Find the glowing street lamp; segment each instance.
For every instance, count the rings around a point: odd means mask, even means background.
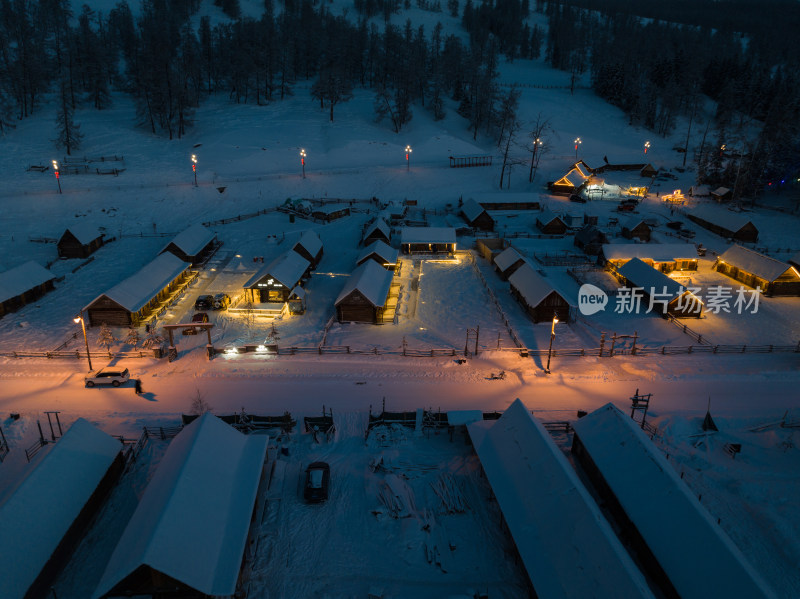
[[[307,155],[305,149],[301,149],[300,152],[302,171],[302,175],[304,179],[305,177],[305,159]]]
[[[555,312],[554,314],[552,322],[550,342],[549,346],[547,363],[545,371],[546,375],[551,373],[550,368],[550,364],[552,351],[553,341],[555,337],[555,326],[559,321]]]
[[[532,182],[533,178],[533,172],[536,165],[536,155],[537,151],[543,144],[540,138],[536,138],[533,142],[533,148],[531,161],[529,173],[529,182]]]
[[[410,170],[410,156],[412,152],[412,148],[408,144],[405,148],[405,156],[407,163],[407,170]]]
[[[646,155],[650,146],[651,145],[649,141],[646,141],[644,144],[644,154]]]
[[[83,320],[82,314],[77,316],[73,320],[76,324],[80,322],[82,328],[87,354],[87,358],[90,372],[93,369],[90,354],[84,319]]]
[[[196,170],[197,162],[197,158],[195,154],[192,154],[191,157],[192,164],[192,168],[194,175],[194,183],[196,187],[197,185],[197,177]]]
[[[578,155],[578,151],[579,145],[583,144],[582,143],[582,140],[578,137],[574,140],[575,148],[575,157],[577,161]]]
[[[59,194],[62,194],[62,190],[60,184],[60,173],[58,164],[56,160],[53,160],[52,162],[54,170],[55,177],[58,185],[58,188]]]

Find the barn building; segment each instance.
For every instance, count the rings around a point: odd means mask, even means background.
[[[467,425],[469,435],[500,511],[504,526],[509,532],[532,589],[526,596],[542,599],[575,599],[616,597],[629,599],[653,597],[645,580],[575,471],[542,424],[535,419],[523,403],[517,398],[498,420],[480,420]]]
[[[727,239],[748,243],[755,243],[758,239],[758,230],[755,226],[746,216],[719,208],[715,209],[711,207],[701,206],[686,214],[689,219],[710,231]]]
[[[628,239],[638,239],[643,242],[649,242],[651,238],[651,227],[640,218],[633,217],[626,220],[622,225],[622,236]]]
[[[566,232],[568,227],[564,220],[549,210],[544,210],[536,217],[536,226],[542,233],[552,235],[564,235]]]
[[[708,194],[711,198],[719,203],[731,200],[732,196],[732,190],[726,187],[720,186]]]
[[[768,296],[800,296],[800,273],[797,268],[789,264],[738,245],[733,245],[717,258],[713,268],[719,272],[728,276],[735,280],[753,288],[760,287],[762,293]]]
[[[181,260],[195,265],[201,263],[213,253],[216,243],[216,234],[212,231],[201,224],[195,224],[180,233],[169,243],[161,250],[161,253],[169,251]]]
[[[357,265],[360,265],[369,260],[374,261],[386,269],[392,271],[396,270],[398,264],[399,250],[391,247],[382,241],[376,241],[365,248],[357,260]]]
[[[259,516],[258,490],[264,474],[269,435],[244,435],[209,412],[189,424],[172,440],[119,540],[91,599],[131,597],[154,599],[204,598],[231,599],[236,596],[252,521]]]
[[[8,313],[15,311],[28,304],[35,301],[53,288],[56,277],[52,272],[32,260],[0,273],[0,318]]]
[[[698,266],[697,248],[692,244],[684,243],[670,244],[603,244],[597,261],[600,265],[618,268],[633,258],[637,258],[659,271],[666,273],[676,270],[680,271],[697,270]]]
[[[405,227],[401,229],[401,251],[406,254],[419,253],[448,254],[453,254],[456,249],[456,233],[454,228],[442,227]]]
[[[322,241],[315,231],[310,230],[303,233],[298,241],[293,245],[292,249],[308,261],[311,265],[312,270],[317,267],[323,255],[324,250]]]
[[[575,422],[572,452],[621,529],[621,536],[629,542],[644,568],[661,589],[665,597],[679,597],[683,599],[705,599],[712,596],[745,599],[766,599],[775,597],[766,583],[747,561],[740,551],[677,473],[674,466],[631,418],[610,403]]]
[[[487,231],[493,231],[495,223],[494,220],[488,213],[485,208],[481,206],[478,202],[471,198],[464,201],[461,210],[461,215],[471,228]]]
[[[381,241],[387,244],[391,244],[391,229],[384,218],[378,216],[370,223],[365,227],[362,237],[362,243],[367,246],[375,241]]]
[[[703,306],[702,301],[679,283],[665,274],[653,268],[638,258],[633,258],[617,270],[615,274],[622,284],[630,288],[639,290],[642,296],[642,310],[652,305],[652,312],[665,317],[670,314],[676,318],[702,318]]]
[[[392,271],[386,269],[373,260],[367,260],[357,267],[350,276],[335,302],[337,318],[339,322],[356,322],[376,324],[382,324],[384,320],[384,313],[393,277]]]
[[[104,234],[95,226],[84,222],[80,222],[72,225],[66,229],[57,243],[58,256],[62,258],[86,258],[104,244]]]
[[[130,326],[137,327],[158,308],[161,303],[184,285],[191,275],[189,262],[183,261],[170,252],[164,252],[137,272],[99,296],[83,309],[89,314],[87,323],[91,326],[97,326],[105,323],[111,326],[125,327]]]
[[[572,322],[572,305],[540,274],[526,261],[509,277],[510,289],[512,294],[529,314],[535,323],[553,320],[554,313],[561,322]]]
[[[296,286],[302,286],[302,281],[309,273],[311,269],[311,263],[297,252],[290,250],[275,259],[257,272],[243,285],[245,300],[254,303],[281,303],[289,300]]]
[[[582,161],[577,161],[565,175],[556,181],[548,183],[549,190],[555,195],[567,195],[578,194],[583,187],[588,181],[594,170]]]
[[[525,258],[513,247],[509,246],[494,258],[494,266],[499,275],[502,280],[506,280],[520,267],[526,262]]]
[[[0,577],[3,599],[30,599],[36,597],[50,597],[50,587],[65,564],[69,561],[82,538],[124,468],[121,443],[83,419],[78,419],[26,475],[0,505],[0,535],[7,550],[0,562]]]

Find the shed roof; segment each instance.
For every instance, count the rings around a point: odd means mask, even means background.
[[[382,216],[378,216],[367,226],[364,232],[363,238],[369,237],[371,235],[376,231],[381,232],[386,239],[391,239],[391,229]]]
[[[107,291],[103,294],[130,312],[137,312],[149,302],[156,295],[192,265],[188,262],[184,262],[170,252],[165,252],[160,254],[152,261],[143,267],[135,274],[125,279]],[[100,296],[99,296],[83,309],[89,308]]]
[[[477,453],[536,593],[542,599],[562,599],[594,597],[652,597],[642,576],[614,534],[610,526],[562,453],[543,426],[533,418],[518,398],[497,421],[481,421],[467,425]]]
[[[649,259],[659,262],[671,261],[679,259],[697,259],[697,248],[692,244],[685,243],[673,244],[643,244],[627,243],[625,244],[604,244],[602,248],[603,256],[608,260],[620,260],[636,258]]]
[[[269,275],[288,288],[293,288],[302,277],[310,265],[309,261],[293,250],[289,250],[272,261],[255,273],[243,286],[243,288],[251,288],[255,287],[259,280]]]
[[[486,212],[485,208],[472,198],[468,198],[463,204],[461,210],[468,222],[473,223],[481,214]]]
[[[360,264],[369,258],[373,253],[380,257],[385,263],[392,264],[396,264],[399,256],[399,250],[391,247],[381,240],[377,240],[365,248],[357,260],[357,264]]]
[[[562,218],[554,213],[548,209],[544,209],[537,217],[536,221],[543,225],[547,225],[556,220],[564,222]]]
[[[538,272],[526,261],[509,278],[509,282],[521,295],[529,306],[534,307],[538,306],[544,299],[554,292],[567,303],[573,305],[562,294],[553,287],[549,281]]]
[[[328,215],[340,212],[341,211],[350,209],[350,205],[339,203],[330,203],[314,207],[312,213],[324,214]]]
[[[598,240],[607,240],[604,232],[594,225],[585,225],[575,233],[575,239],[583,243],[589,243]]]
[[[401,244],[418,243],[435,243],[456,244],[456,233],[454,228],[444,227],[405,227],[401,229]]]
[[[189,424],[171,442],[114,551],[93,597],[102,597],[142,565],[163,573],[202,593],[214,596],[233,596],[235,590],[261,475],[269,437],[265,435],[244,435],[209,412]]]
[[[769,282],[773,282],[793,267],[790,264],[786,263],[739,245],[733,245],[718,257],[719,261],[727,263],[740,269],[764,279]]]
[[[167,244],[161,251],[166,251],[170,244],[173,244],[188,256],[195,256],[201,252],[207,245],[215,239],[216,235],[213,231],[198,223],[191,226],[180,233]]]
[[[384,307],[390,289],[393,276],[392,272],[382,267],[372,260],[368,260],[357,267],[351,274],[335,302],[337,306],[355,290],[359,291],[374,307]]]
[[[737,232],[746,226],[754,224],[749,218],[740,213],[736,213],[716,206],[699,206],[687,214],[687,216],[697,218],[707,222],[721,227],[733,233]]]
[[[609,403],[574,423],[575,433],[610,489],[656,558],[680,597],[684,599],[705,599],[712,596],[747,599],[774,597],[765,583],[690,490],[662,454],[631,418]]]
[[[34,261],[32,260],[0,273],[0,302],[4,302],[10,299],[18,296],[47,282],[56,278],[54,274]]]
[[[297,247],[298,245],[302,247],[312,256],[316,257],[323,247],[323,244],[318,234],[312,230],[306,230],[301,236],[297,242],[293,245],[293,249]]]
[[[88,222],[81,221],[72,224],[68,226],[64,233],[69,232],[77,239],[80,244],[85,245],[104,235],[99,229],[98,227]]]
[[[680,283],[658,270],[652,267],[638,258],[633,258],[622,266],[618,268],[617,272],[635,286],[641,288],[648,294],[657,293],[657,294],[668,293],[670,299],[680,296],[687,291]]]
[[[0,536],[11,550],[5,551],[0,562],[0,579],[3,583],[3,599],[22,599],[45,565],[106,474],[122,448],[121,443],[83,419],[78,419],[52,448],[26,475],[0,506]]]
[[[499,268],[501,272],[505,272],[508,268],[518,261],[525,258],[513,247],[510,246],[495,256],[494,261],[495,265]]]

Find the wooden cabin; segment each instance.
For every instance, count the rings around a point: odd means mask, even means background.
[[[36,262],[32,260],[0,273],[0,318],[8,313],[13,312],[38,299],[46,293],[54,289],[56,276]]]
[[[525,262],[509,277],[510,289],[512,294],[520,303],[535,323],[553,320],[554,313],[561,322],[572,322],[571,304],[553,287],[547,279],[536,271],[529,263]]]
[[[184,262],[190,262],[193,266],[202,262],[213,253],[216,243],[216,234],[212,231],[201,224],[195,224],[180,233],[169,243],[159,253],[170,252]]]
[[[536,226],[542,233],[552,235],[564,235],[568,228],[566,223],[559,216],[548,210],[544,210],[536,217]]]
[[[337,204],[327,204],[314,208],[311,215],[315,219],[321,220],[327,223],[350,215],[350,207],[347,205],[335,203]]]
[[[366,246],[376,241],[381,241],[388,245],[391,243],[391,229],[384,218],[379,216],[366,226],[362,235],[362,244]]]
[[[650,164],[637,163],[623,164],[611,164],[607,163],[594,169],[593,173],[601,174],[609,172],[630,171],[638,171],[639,175],[644,178],[652,178],[657,176],[658,170]]]
[[[576,233],[574,239],[574,245],[585,252],[588,255],[595,256],[600,254],[603,244],[609,243],[605,233],[595,226],[587,224]]]
[[[86,258],[104,244],[104,234],[95,226],[84,222],[80,222],[72,225],[66,229],[57,243],[58,256],[62,258]]]
[[[281,255],[254,274],[243,286],[245,300],[254,303],[282,303],[289,300],[295,287],[302,286],[302,281],[309,273],[311,269],[311,263],[297,252],[290,250]]]
[[[461,215],[471,228],[487,231],[493,231],[495,223],[494,220],[482,206],[478,202],[469,197],[463,204],[461,211]]]
[[[714,190],[709,193],[710,197],[714,200],[719,203],[731,200],[732,196],[732,190],[726,187],[720,186]]]
[[[393,277],[393,273],[372,260],[367,260],[355,269],[348,279],[335,302],[337,318],[338,322],[356,322],[374,324],[382,324],[384,320],[384,313]]]
[[[628,239],[638,239],[644,242],[649,242],[651,238],[651,227],[640,218],[630,218],[622,224],[622,236]]]
[[[495,257],[494,262],[494,266],[499,275],[502,280],[506,280],[521,266],[526,263],[525,259],[514,247],[509,247]]]
[[[594,169],[590,168],[584,161],[578,161],[572,167],[564,176],[554,182],[549,182],[547,185],[550,192],[555,195],[564,195],[569,196],[573,194],[579,194],[581,190],[587,182],[590,176],[594,173]]]
[[[607,266],[613,269],[619,268],[633,258],[637,258],[659,271],[666,273],[673,271],[697,270],[698,266],[697,248],[693,244],[685,243],[663,244],[641,244],[622,243],[618,244],[603,244],[598,259],[598,263],[603,266]]]
[[[615,274],[620,282],[626,287],[637,290],[642,296],[641,306],[645,309],[650,305],[650,298],[653,297],[653,312],[663,317],[671,315],[677,318],[701,318],[703,311],[703,304],[701,300],[672,278],[648,265],[638,258],[633,258],[617,270]]]
[[[499,238],[484,238],[476,240],[476,249],[488,262],[493,263],[496,257],[507,247],[508,243],[505,239]]]
[[[323,255],[323,244],[316,232],[310,230],[303,233],[298,241],[292,247],[291,249],[310,262],[312,270],[317,267]]]
[[[399,250],[391,247],[382,241],[376,241],[365,248],[357,260],[357,265],[360,265],[369,260],[374,261],[387,270],[395,271],[398,264]]]
[[[751,288],[760,288],[763,294],[769,296],[800,296],[800,273],[797,268],[789,264],[738,245],[733,245],[718,257],[712,268]]]
[[[170,252],[164,252],[133,275],[125,279],[95,299],[83,309],[88,313],[87,325],[98,326],[105,323],[111,326],[125,327],[130,326],[138,327],[150,314],[159,309],[162,303],[176,291],[181,288],[189,277],[191,264],[182,260]]]
[[[715,208],[711,206],[701,206],[686,214],[689,219],[710,231],[727,239],[748,243],[755,243],[758,239],[758,230],[752,222],[744,215],[720,208]]]
[[[448,254],[453,254],[456,249],[456,233],[454,228],[444,227],[404,227],[401,231],[401,251],[406,254],[419,253]]]

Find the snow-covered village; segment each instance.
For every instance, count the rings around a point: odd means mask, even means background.
[[[0,599],[255,599],[798,598],[800,582],[800,365],[800,64],[789,46],[800,21],[800,5],[779,0],[700,0],[691,3],[494,0],[127,0],[34,0],[0,5],[0,582]]]

